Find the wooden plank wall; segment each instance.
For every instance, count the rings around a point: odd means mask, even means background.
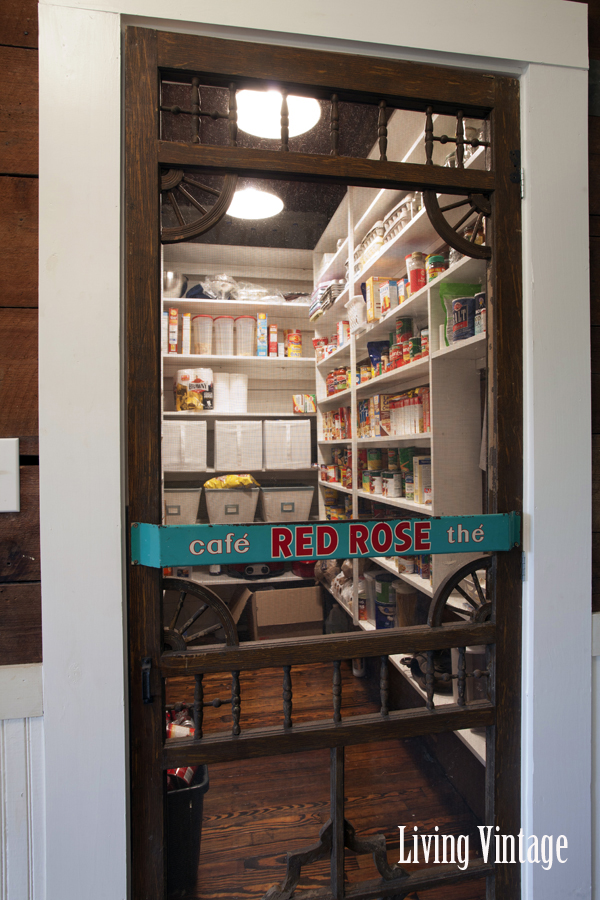
[[[4,0],[0,5],[0,211],[0,285],[0,438],[16,437],[20,439],[21,467],[21,512],[17,514],[0,513],[0,665],[40,662],[42,657],[39,543],[39,520],[37,307],[38,265],[38,92],[37,4],[34,0]]]

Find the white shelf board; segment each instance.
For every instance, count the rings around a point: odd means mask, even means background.
[[[357,386],[357,396],[361,398],[367,396],[371,396],[379,391],[372,388],[378,389],[380,386],[387,387],[392,384],[405,382],[420,376],[429,376],[429,356],[416,360],[401,367],[393,369]],[[342,393],[350,393],[350,389],[348,391]]]
[[[271,367],[293,368],[301,366],[310,366],[314,367],[315,361],[314,357],[259,357],[255,356],[247,357],[232,355],[226,356],[191,354],[188,355],[169,353],[162,355],[166,369],[170,362],[173,369],[177,368],[177,364],[181,364],[182,367],[189,363],[196,366],[203,364],[209,365],[222,363],[234,365],[239,372],[250,369],[257,365]]]
[[[331,439],[333,440],[320,439],[318,442],[319,445],[327,446],[328,445],[350,445],[353,441],[350,439]]]
[[[348,342],[331,353],[317,363],[318,368],[325,368],[333,363],[334,365],[350,358],[350,343]]]
[[[207,417],[224,418],[281,418],[300,419],[308,417],[315,417],[317,413],[312,413],[274,412],[247,412],[243,413],[227,412],[221,412],[213,410],[199,411],[188,410],[184,411],[164,411],[162,416],[166,419],[185,419],[190,418],[200,420]]]
[[[163,475],[167,477],[175,475],[200,475],[220,473],[222,474],[229,473],[275,473],[308,472],[318,473],[319,469],[315,466],[301,468],[297,467],[290,469],[273,468],[269,469],[264,468],[254,469],[246,467],[239,468],[230,468],[224,469],[210,468],[194,470],[185,469],[187,470],[171,469],[163,470]]]
[[[342,292],[337,296],[333,304],[319,316],[311,320],[311,325],[317,329],[320,334],[324,334],[328,329],[333,329],[338,320],[343,320],[347,315],[344,305],[349,299],[348,287],[346,286]],[[360,293],[360,285],[355,283],[356,292]]]
[[[224,586],[244,584],[250,588],[253,584],[266,584],[286,582],[299,582],[314,581],[314,578],[305,578],[294,574],[290,571],[283,574],[269,578],[259,579],[250,579],[231,576],[223,572],[217,575],[201,572],[192,572],[190,576],[190,580],[198,584],[212,586]]]
[[[372,560],[386,570],[428,596],[433,597],[433,588],[429,581],[414,574],[400,573],[390,559],[382,557],[376,557]]]
[[[464,256],[430,282],[428,285],[431,289],[438,286],[444,281],[465,283],[481,283],[485,282],[487,261],[470,257]]]
[[[324,408],[347,405],[343,401],[345,398],[349,402],[352,391],[351,387],[322,399],[318,399],[317,403],[319,407]]]
[[[349,494],[352,494],[352,489],[344,487],[339,483],[320,481],[318,482],[320,487],[327,488],[331,488],[337,491]]]
[[[432,354],[432,359],[438,359],[444,357],[450,357],[456,359],[477,359],[485,355],[486,351],[487,333],[482,333],[456,342],[447,347],[443,347]]]
[[[409,317],[427,319],[427,285],[418,291],[401,304],[388,311],[385,316],[376,322],[365,324],[357,334],[357,357],[367,350],[367,342],[387,338],[389,331],[395,329],[397,318]]]
[[[433,513],[432,505],[422,504],[407,500],[404,498],[393,498],[385,497],[381,494],[375,494],[358,490],[357,495],[363,498],[377,501],[389,505],[421,513],[431,517]]]
[[[416,441],[423,441],[427,442],[431,440],[432,435],[431,431],[426,433],[402,435],[393,435],[389,436],[385,435],[377,437],[361,438],[357,438],[357,443],[361,445],[385,443],[413,443]]]

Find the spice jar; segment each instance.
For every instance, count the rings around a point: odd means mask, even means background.
[[[429,282],[433,280],[440,274],[444,272],[446,268],[446,261],[443,255],[432,254],[426,258],[427,280]]]

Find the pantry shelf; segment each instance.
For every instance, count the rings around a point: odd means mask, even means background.
[[[381,494],[375,494],[367,492],[358,489],[357,494],[360,497],[371,500],[417,512],[422,513],[428,516],[432,516],[433,512],[432,505],[428,504],[422,504],[407,500],[403,498],[393,498],[385,497]]]
[[[236,370],[243,371],[254,370],[255,365],[285,369],[289,367],[308,366],[314,367],[315,361],[314,357],[248,357],[232,355],[224,356],[192,354],[163,354],[163,359],[166,367],[170,362],[174,371],[178,363],[183,365],[190,364],[195,365],[204,364],[208,365],[222,363],[236,366]]]
[[[316,400],[319,407],[325,408],[338,405],[346,405],[343,403],[338,402],[344,399],[350,400],[350,396],[352,392],[352,388],[349,388],[324,398]]]
[[[429,375],[429,359],[427,358],[416,360],[401,367],[394,369],[357,386],[356,391],[357,395],[361,397],[368,396],[376,392],[372,389],[382,386],[387,387],[393,384],[398,384],[411,382],[415,378]],[[346,391],[341,393],[350,393],[350,391]]]
[[[296,419],[316,416],[316,412],[304,413],[299,414],[297,413],[280,411],[278,412],[247,412],[243,413],[231,412],[221,412],[214,410],[205,410],[199,411],[188,410],[184,411],[165,411],[163,415],[165,419],[185,419],[189,418],[196,419],[202,419],[206,417],[229,418],[235,419],[254,418],[285,418]]]
[[[352,439],[335,439],[331,440],[323,439],[318,440],[318,444],[323,446],[342,445],[350,446],[352,443]]]
[[[398,572],[395,566],[389,559],[382,557],[376,557],[372,560],[386,570],[428,596],[433,597],[433,589],[429,581],[422,578],[418,575],[403,573]]]
[[[221,469],[211,468],[194,470],[188,469],[164,469],[165,477],[175,475],[200,475],[220,473],[225,474],[230,472],[255,473],[276,473],[309,472],[317,474],[318,470],[316,466],[311,467],[283,469],[251,468],[247,467],[237,468],[229,467]]]
[[[325,368],[333,363],[337,362],[339,363],[350,358],[350,344],[344,344],[343,346],[339,347],[331,353],[326,356],[316,364],[319,369]]]
[[[443,347],[432,354],[433,359],[438,359],[442,357],[451,357],[454,359],[478,359],[486,354],[487,333],[482,333],[456,342],[447,347]]]
[[[431,431],[426,433],[382,436],[377,437],[361,438],[357,438],[357,444],[361,445],[378,444],[386,444],[407,443],[411,444],[417,442],[427,442],[431,441],[432,435]],[[327,443],[337,443],[329,441]]]
[[[319,485],[324,488],[331,488],[337,491],[349,494],[352,494],[353,492],[351,488],[347,488],[339,483],[335,482],[329,482],[319,481]]]
[[[280,575],[262,579],[257,577],[251,579],[233,576],[223,572],[220,574],[212,574],[208,572],[201,572],[193,571],[190,576],[189,580],[202,585],[215,586],[223,586],[243,584],[249,586],[255,584],[265,584],[294,582],[313,583],[315,578],[307,578],[295,575],[293,572],[286,572]]]

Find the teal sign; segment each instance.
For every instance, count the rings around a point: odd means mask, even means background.
[[[267,523],[243,525],[154,525],[146,523],[133,523],[131,531],[132,563],[153,567],[249,563],[314,559],[367,557],[384,557],[401,555],[498,552],[511,549],[520,543],[520,516],[515,513],[473,516],[365,521],[322,521],[310,523]]]

